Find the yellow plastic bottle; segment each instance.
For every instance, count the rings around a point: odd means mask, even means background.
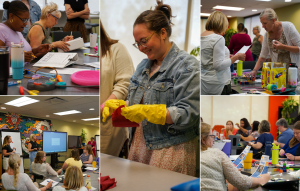
[[[90,191],[92,187],[91,184],[91,182],[90,175],[87,175],[87,177],[85,181],[85,184],[88,190]]]

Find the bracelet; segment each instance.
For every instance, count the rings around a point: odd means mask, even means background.
[[[52,43],[50,44],[52,51],[54,48],[54,47]]]

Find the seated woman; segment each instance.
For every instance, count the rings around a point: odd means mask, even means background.
[[[38,190],[44,191],[52,187],[52,181],[47,184],[46,186],[39,189],[38,187],[39,187],[37,183],[33,183],[29,176],[25,173],[19,173],[19,167],[21,163],[21,160],[19,155],[18,154],[14,154],[9,157],[9,165],[8,172],[3,174],[2,175],[1,177],[3,185],[6,190],[11,190],[30,191],[40,191]]]
[[[253,154],[255,154],[259,152],[260,151],[264,151],[265,146],[267,142],[269,142],[273,143],[274,139],[271,133],[270,132],[270,124],[267,120],[263,120],[259,125],[258,129],[258,133],[260,134],[256,141],[253,143],[254,142],[249,142],[248,145],[252,146],[253,150]]]
[[[236,134],[238,130],[239,129],[234,128],[234,126],[233,122],[229,120],[229,121],[226,122],[226,128],[222,128],[221,132],[222,131],[223,131],[224,137],[227,139],[229,139],[229,135],[236,135]]]
[[[248,130],[246,131],[251,130],[251,127],[247,119],[246,118],[242,118],[240,121],[240,126],[237,122],[236,125],[237,125],[239,129],[237,133],[235,134],[239,134],[245,136],[243,137],[248,137],[249,134],[245,133],[243,133],[243,129]]]
[[[257,121],[253,121],[253,123],[251,125],[251,130],[247,130],[243,128],[240,128],[240,130],[244,133],[242,134],[246,134],[250,135],[248,137],[244,137],[243,135],[240,136],[243,141],[252,141],[256,140],[259,136],[258,129],[258,127],[260,123]]]
[[[11,136],[7,135],[7,137],[6,135],[3,141],[2,152],[2,153],[4,157],[3,160],[3,170],[4,168],[6,173],[7,172],[8,166],[8,164],[9,156],[15,153],[16,149],[15,147],[11,148],[10,143],[12,143],[12,139]]]
[[[58,9],[57,4],[51,2],[42,9],[41,16],[40,20],[32,24],[30,28],[27,36],[26,39],[33,49],[34,48],[39,46],[42,44],[50,44],[50,51],[54,48],[59,48],[66,52],[67,51],[69,51],[69,47],[68,49],[69,44],[65,42],[73,39],[73,37],[69,36],[67,36],[61,41],[52,42],[51,38],[46,30],[47,28],[51,28],[55,25],[57,24],[58,20],[61,16],[61,14],[59,10]]]
[[[83,151],[83,153],[80,157],[81,160],[83,164],[91,164],[93,161],[93,153],[91,145],[85,145]]]
[[[71,158],[68,158],[64,163],[62,167],[62,170],[65,170],[67,167],[72,166],[76,166],[80,168],[82,167],[82,160],[81,162],[80,157],[78,149],[73,149],[71,152]]]
[[[25,61],[25,62],[29,62],[35,58],[32,56],[32,52],[36,57],[39,57],[47,53],[50,46],[47,44],[41,45],[37,47],[32,49],[28,42],[25,39],[21,33],[26,25],[30,17],[29,11],[27,7],[23,2],[19,1],[14,1],[10,2],[6,0],[3,4],[3,8],[7,10],[7,18],[8,18],[4,23],[0,23],[0,46],[6,46],[10,47],[12,42],[13,43],[18,44],[21,42],[25,43],[24,44],[24,49],[26,52],[24,53]]]
[[[299,146],[300,140],[300,121],[299,121],[294,124],[293,132],[293,136],[284,146],[280,151],[279,154],[282,158],[284,155],[290,160],[300,160],[300,150]]]
[[[36,174],[43,175],[45,177],[50,174],[51,175],[57,175],[61,173],[62,169],[58,170],[57,172],[53,170],[53,168],[47,163],[45,163],[46,159],[46,155],[44,151],[38,151],[34,160],[34,162],[32,162],[31,167],[32,172]]]
[[[88,191],[88,190],[84,185],[83,175],[81,169],[75,166],[70,166],[72,167],[68,167],[66,171],[64,182],[62,186],[55,186],[53,189],[53,191],[65,191],[69,190],[83,191]]]
[[[268,182],[270,178],[270,173],[263,174],[260,178],[255,178],[244,175],[241,174],[231,161],[229,157],[225,153],[220,150],[216,148],[212,148],[214,141],[215,137],[212,133],[212,129],[209,125],[205,123],[201,123],[201,146],[200,151],[201,151],[200,155],[201,169],[201,190],[213,190],[218,191],[231,190],[232,185],[242,190],[246,190]],[[229,190],[227,187],[225,179],[231,184],[228,184]]]

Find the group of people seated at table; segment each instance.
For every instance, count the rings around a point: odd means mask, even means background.
[[[54,187],[52,191],[59,191],[72,190],[87,191],[87,189],[83,184],[83,176],[81,168],[84,164],[91,164],[93,161],[93,153],[91,145],[86,145],[83,150],[83,154],[79,156],[79,152],[76,148],[71,151],[71,157],[66,160],[63,165],[62,168],[56,171],[46,162],[46,153],[43,151],[38,151],[34,160],[31,165],[31,169],[34,174],[41,175],[45,177],[52,175],[58,175],[65,171],[65,180],[63,185]],[[19,154],[11,153],[9,157],[8,164],[8,168],[6,172],[2,175],[2,179],[3,187],[8,190],[20,190],[24,191],[41,190],[46,190],[52,187],[52,182],[49,182],[45,187],[39,188],[38,184],[32,181],[30,177],[25,173],[20,173],[19,168],[21,164],[21,160]]]
[[[73,39],[73,36],[67,36],[59,41],[52,42],[52,41],[46,29],[54,27],[61,16],[61,13],[58,9],[58,5],[52,2],[46,5],[42,9],[34,2],[28,6],[21,1],[15,0],[13,1],[4,1],[3,6],[4,12],[2,22],[4,23],[0,23],[0,46],[6,46],[11,47],[11,43],[18,44],[23,42],[25,51],[24,56],[25,62],[31,62],[35,57],[39,57],[56,48],[60,48],[64,51],[69,51],[68,45],[70,46],[67,42]],[[89,10],[87,0],[82,0],[75,2],[65,0],[66,13],[68,18],[64,31],[80,31],[85,43],[86,41],[86,29],[84,25],[84,19],[89,19]],[[73,27],[77,27],[79,29],[71,28]]]
[[[215,138],[210,125],[202,122],[201,125],[201,169],[201,188],[207,189],[214,188],[219,188],[216,190],[227,190],[243,189],[241,190],[248,189],[267,182],[271,178],[268,173],[257,179],[243,175],[237,169],[230,160],[228,156],[220,150],[216,148],[212,148]],[[247,144],[253,149],[253,157],[260,152],[260,156],[264,153],[265,147],[267,142],[273,143],[280,147],[279,157],[285,157],[290,160],[300,160],[300,149],[299,145],[300,141],[300,121],[297,120],[294,124],[292,130],[288,126],[288,122],[283,118],[279,119],[276,124],[280,134],[275,142],[273,136],[270,132],[271,126],[267,120],[263,120],[260,122],[254,120],[250,127],[248,119],[244,118],[240,120],[240,124],[236,124],[238,128],[234,128],[233,121],[227,121],[226,128],[222,129],[224,135],[227,140],[229,135],[235,135],[240,134],[240,138],[245,141],[251,141]]]

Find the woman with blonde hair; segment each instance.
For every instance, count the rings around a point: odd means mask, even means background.
[[[236,54],[230,58],[230,54],[228,49],[225,45],[225,40],[222,35],[227,29],[228,25],[228,21],[226,16],[222,12],[218,11],[214,11],[209,17],[206,23],[205,30],[201,35],[201,95],[227,95],[231,93],[231,77],[230,66],[237,60],[245,61],[245,54],[239,53]]]
[[[264,34],[262,46],[260,54],[253,71],[247,74],[249,76],[256,76],[258,70],[261,68],[268,57],[270,55],[272,62],[291,63],[296,63],[299,68],[300,66],[300,36],[298,32],[293,23],[280,21],[279,20],[275,11],[270,8],[266,8],[260,15],[260,21],[263,27],[267,32]],[[299,70],[298,75],[299,77]]]
[[[57,172],[53,170],[53,169],[49,164],[45,162],[46,160],[46,153],[43,151],[38,151],[35,158],[34,162],[32,162],[31,167],[32,172],[36,174],[43,175],[45,177],[50,174],[51,175],[57,175],[61,173],[62,169],[59,169]]]
[[[130,83],[130,79],[134,72],[133,62],[130,55],[125,46],[116,40],[110,38],[100,19],[100,45],[101,47],[100,52],[101,58],[100,62],[101,66],[100,85],[100,99],[101,107],[100,111],[101,115],[105,104],[107,100],[116,99],[123,100],[127,97],[128,91],[128,87]],[[100,136],[100,147],[101,153],[112,155],[118,157],[120,153],[123,146],[129,138],[128,134],[129,134],[127,127],[123,128],[115,127],[112,124],[112,118],[110,117],[104,123],[101,119]],[[125,155],[129,155],[126,152]],[[125,146],[128,148],[128,145]]]
[[[32,24],[30,28],[27,36],[26,39],[33,49],[34,48],[39,46],[42,44],[50,44],[50,48],[49,51],[55,48],[59,48],[66,52],[67,51],[69,51],[68,45],[67,41],[71,40],[74,38],[71,36],[67,36],[63,39],[60,41],[52,42],[52,41],[46,29],[54,27],[57,23],[59,18],[61,17],[61,13],[58,9],[58,5],[52,2],[51,2],[42,9],[41,16],[40,20]]]
[[[61,170],[63,170],[70,166],[76,166],[80,168],[82,167],[82,160],[81,162],[80,157],[78,149],[73,149],[71,152],[71,157],[66,160],[63,165]]]
[[[16,148],[15,147],[11,148],[10,146],[10,142],[11,144],[12,142],[11,136],[7,135],[8,136],[5,136],[2,147],[2,153],[4,157],[3,160],[3,170],[4,168],[6,172],[8,168],[8,164],[9,156],[15,153],[16,152]]]
[[[36,141],[37,140],[36,135],[32,133],[30,136],[30,142],[28,143],[28,147],[30,162],[30,174],[31,172],[31,165],[35,158],[38,150],[41,150],[41,147],[39,147]]]
[[[53,191],[67,191],[65,190],[87,191],[87,189],[84,185],[83,175],[81,169],[75,166],[70,166],[72,167],[68,167],[66,171],[65,176],[64,182],[62,186],[57,186],[53,188]]]
[[[83,151],[83,153],[80,157],[81,160],[83,164],[91,164],[93,161],[93,153],[91,145],[85,145]]]
[[[201,167],[201,189],[206,190],[217,190],[215,191],[233,190],[233,186],[241,190],[246,190],[264,184],[268,182],[270,178],[270,173],[262,174],[260,178],[255,178],[244,175],[242,175],[239,171],[234,165],[226,154],[219,149],[215,148],[212,148],[213,142],[214,144],[215,135],[212,134],[211,126],[205,123],[201,123],[201,144],[200,157]],[[227,189],[226,180],[229,182]]]
[[[13,190],[32,191],[45,191],[50,188],[52,187],[52,181],[47,184],[46,186],[39,189],[39,187],[37,183],[33,183],[29,176],[25,173],[21,173],[19,172],[19,168],[21,164],[21,159],[19,155],[18,154],[14,154],[9,157],[9,166],[8,171],[1,176],[3,187],[7,190]]]

